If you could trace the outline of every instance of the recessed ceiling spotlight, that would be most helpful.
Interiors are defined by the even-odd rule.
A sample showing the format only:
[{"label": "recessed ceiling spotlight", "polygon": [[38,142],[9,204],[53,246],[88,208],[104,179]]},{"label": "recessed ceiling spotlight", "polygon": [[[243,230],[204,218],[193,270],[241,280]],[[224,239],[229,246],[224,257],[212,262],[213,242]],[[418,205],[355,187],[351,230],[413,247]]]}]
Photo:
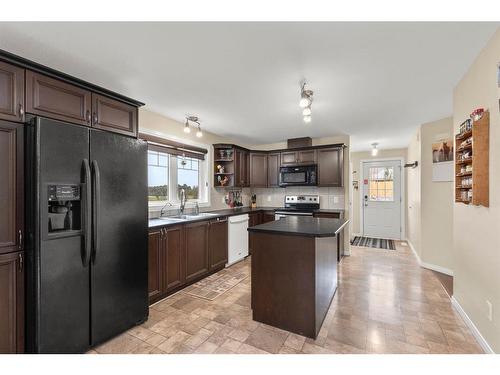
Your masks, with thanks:
[{"label": "recessed ceiling spotlight", "polygon": [[306,123],[310,123],[312,121],[312,117],[309,115],[307,115],[303,117],[304,122]]},{"label": "recessed ceiling spotlight", "polygon": [[312,112],[310,107],[307,107],[303,109],[302,113],[304,116],[308,116],[311,115]]},{"label": "recessed ceiling spotlight", "polygon": [[371,146],[372,146],[371,155],[373,156],[377,156],[378,154],[378,148],[377,150],[378,143],[372,143]]}]

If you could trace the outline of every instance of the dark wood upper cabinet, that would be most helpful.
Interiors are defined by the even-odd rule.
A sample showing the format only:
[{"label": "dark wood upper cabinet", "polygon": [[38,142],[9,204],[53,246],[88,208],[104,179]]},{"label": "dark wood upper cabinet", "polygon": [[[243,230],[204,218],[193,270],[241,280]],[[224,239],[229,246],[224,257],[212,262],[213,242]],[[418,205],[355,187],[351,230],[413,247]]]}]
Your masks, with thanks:
[{"label": "dark wood upper cabinet", "polygon": [[289,152],[281,152],[281,165],[292,165],[297,164],[298,160],[297,159],[297,152],[295,151],[291,151]]},{"label": "dark wood upper cabinet", "polygon": [[0,354],[7,354],[20,353],[24,352],[24,256],[24,252],[15,252],[17,253],[0,254],[0,350]]},{"label": "dark wood upper cabinet", "polygon": [[24,120],[24,113],[25,109],[24,100],[24,90],[25,70],[21,68],[0,61],[0,119],[20,122]]},{"label": "dark wood upper cabinet", "polygon": [[138,111],[136,107],[104,96],[92,93],[92,127],[127,135],[135,136],[137,135]]},{"label": "dark wood upper cabinet", "polygon": [[24,246],[24,135],[23,124],[0,121],[0,231],[0,253],[7,253],[22,250]]},{"label": "dark wood upper cabinet", "polygon": [[185,225],[185,243],[186,265],[186,282],[189,282],[202,276],[209,271],[208,237],[208,222],[203,221]]},{"label": "dark wood upper cabinet", "polygon": [[316,151],[315,149],[307,149],[309,150],[287,151],[281,152],[281,165],[288,165],[309,164],[315,164],[317,160]]},{"label": "dark wood upper cabinet", "polygon": [[267,170],[268,170],[267,155],[266,153],[249,153],[250,163],[250,187],[267,187],[267,179],[268,175]]},{"label": "dark wood upper cabinet", "polygon": [[343,186],[343,148],[339,147],[334,148],[318,149],[318,186],[322,186],[339,187]]},{"label": "dark wood upper cabinet", "polygon": [[250,171],[249,164],[249,154],[246,150],[235,148],[234,151],[234,163],[235,167],[234,176],[234,186],[239,187],[249,187],[249,175]]},{"label": "dark wood upper cabinet", "polygon": [[162,293],[162,261],[161,256],[162,248],[163,230],[150,230],[148,237],[148,292],[150,301],[155,299],[159,295]]},{"label": "dark wood upper cabinet", "polygon": [[185,263],[184,230],[183,226],[165,227],[165,235],[163,249],[164,259],[163,264],[164,274],[163,291],[168,292],[184,284],[185,282]]},{"label": "dark wood upper cabinet", "polygon": [[268,162],[267,165],[268,165],[267,170],[268,175],[267,178],[267,186],[270,187],[278,187],[279,185],[279,179],[280,157],[280,153],[270,153],[267,157]]},{"label": "dark wood upper cabinet", "polygon": [[210,265],[210,270],[214,270],[218,268],[224,267],[227,262],[228,258],[228,226],[227,219],[223,218],[218,219],[210,221],[209,226],[209,243]]},{"label": "dark wood upper cabinet", "polygon": [[87,90],[47,76],[27,70],[26,73],[26,111],[30,113],[82,125],[90,126],[91,122],[91,92]]},{"label": "dark wood upper cabinet", "polygon": [[315,164],[317,161],[317,151],[313,149],[311,150],[304,150],[298,151],[297,155],[298,161],[301,164]]}]

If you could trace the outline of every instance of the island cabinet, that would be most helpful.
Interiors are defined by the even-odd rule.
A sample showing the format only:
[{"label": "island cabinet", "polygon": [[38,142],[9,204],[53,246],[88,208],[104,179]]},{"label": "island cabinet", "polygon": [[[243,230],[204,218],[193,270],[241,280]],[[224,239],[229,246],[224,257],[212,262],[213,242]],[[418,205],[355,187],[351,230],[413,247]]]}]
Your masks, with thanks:
[{"label": "island cabinet", "polygon": [[306,149],[308,150],[287,151],[281,152],[281,165],[285,166],[289,165],[308,164],[315,164],[317,156],[315,149]]},{"label": "island cabinet", "polygon": [[24,350],[24,258],[24,252],[13,252],[15,253],[0,254],[0,350],[0,354],[5,354],[22,353]]},{"label": "island cabinet", "polygon": [[209,222],[209,244],[210,266],[210,272],[224,267],[228,260],[228,229],[227,218],[218,218]]},{"label": "island cabinet", "polygon": [[25,70],[10,64],[6,63],[0,61],[0,119],[21,122],[24,120],[25,105],[24,104],[24,86]]},{"label": "island cabinet", "polygon": [[343,147],[335,147],[333,148],[317,149],[318,181],[318,186],[325,187],[343,187]]},{"label": "island cabinet", "polygon": [[[249,220],[248,227],[252,227],[257,225],[262,224],[263,216],[263,212],[258,211],[260,212],[255,212],[249,213]],[[249,253],[251,256],[252,252],[252,246],[253,248],[252,241],[252,237],[250,236],[249,235],[248,240]]]},{"label": "island cabinet", "polygon": [[268,167],[267,154],[262,152],[263,153],[255,152],[251,152],[249,155],[250,165],[249,163],[250,183],[250,187],[268,187],[267,177],[268,179]]},{"label": "island cabinet", "polygon": [[267,181],[267,186],[270,187],[278,187],[279,185],[279,179],[280,157],[280,153],[269,153],[267,159],[267,174],[268,172]]}]

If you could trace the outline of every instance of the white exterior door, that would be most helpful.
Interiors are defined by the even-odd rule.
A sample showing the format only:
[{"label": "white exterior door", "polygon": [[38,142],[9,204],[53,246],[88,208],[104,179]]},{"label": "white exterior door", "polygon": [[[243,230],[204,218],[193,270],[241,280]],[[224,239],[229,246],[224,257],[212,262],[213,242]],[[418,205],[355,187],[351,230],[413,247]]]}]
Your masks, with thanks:
[{"label": "white exterior door", "polygon": [[401,239],[402,224],[401,221],[401,161],[397,160],[392,160],[388,161],[383,161],[363,162],[362,198],[361,202],[363,209],[363,236],[370,237],[392,239]]}]

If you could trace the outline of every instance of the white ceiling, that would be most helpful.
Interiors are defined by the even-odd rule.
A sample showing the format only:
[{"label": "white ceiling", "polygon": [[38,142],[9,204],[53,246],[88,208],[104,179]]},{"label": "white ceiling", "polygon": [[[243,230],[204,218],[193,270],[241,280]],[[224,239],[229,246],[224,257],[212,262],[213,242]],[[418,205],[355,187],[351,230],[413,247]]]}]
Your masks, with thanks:
[{"label": "white ceiling", "polygon": [[[317,137],[350,134],[353,150],[367,150],[372,142],[379,142],[381,148],[406,147],[417,125],[451,115],[452,111],[452,90],[500,23],[305,23],[0,23],[0,48],[33,60],[145,102],[147,108],[182,122],[186,113],[199,115],[204,129],[246,144],[272,143],[295,137],[306,136]],[[303,124],[299,105],[299,82],[305,78],[314,91],[313,120],[311,124]]]}]

